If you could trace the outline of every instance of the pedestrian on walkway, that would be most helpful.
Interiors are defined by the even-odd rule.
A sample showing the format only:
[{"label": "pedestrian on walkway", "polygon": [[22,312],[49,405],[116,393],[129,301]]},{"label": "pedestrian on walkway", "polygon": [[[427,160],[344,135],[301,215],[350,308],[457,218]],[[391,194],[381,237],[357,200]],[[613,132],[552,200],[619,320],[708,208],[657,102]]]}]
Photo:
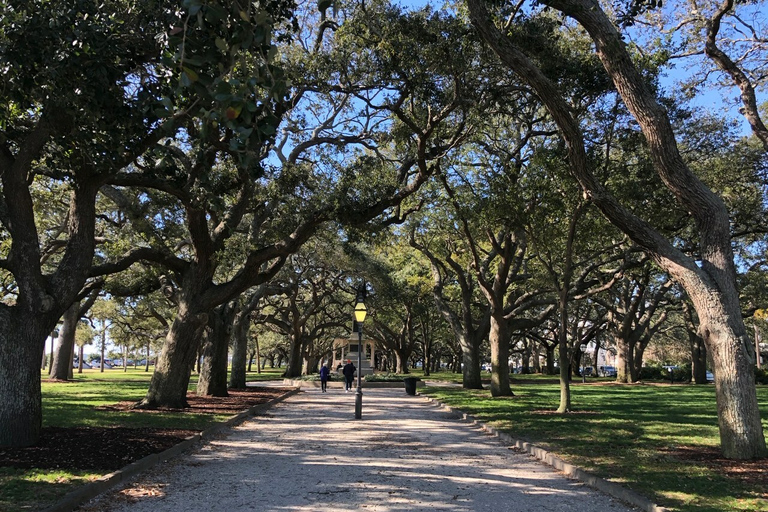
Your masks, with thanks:
[{"label": "pedestrian on walkway", "polygon": [[348,392],[352,389],[352,383],[355,375],[356,367],[352,364],[351,360],[347,360],[347,364],[344,366],[342,371],[345,379],[345,391]]},{"label": "pedestrian on walkway", "polygon": [[321,391],[324,392],[328,391],[327,390],[327,382],[329,378],[330,372],[329,368],[324,364],[320,370]]}]

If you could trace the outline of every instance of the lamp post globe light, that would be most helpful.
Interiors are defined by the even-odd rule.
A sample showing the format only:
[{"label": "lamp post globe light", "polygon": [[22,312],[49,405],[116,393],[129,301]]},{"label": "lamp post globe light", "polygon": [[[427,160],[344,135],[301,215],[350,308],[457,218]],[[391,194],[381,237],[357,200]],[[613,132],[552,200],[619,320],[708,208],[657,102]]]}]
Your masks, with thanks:
[{"label": "lamp post globe light", "polygon": [[367,314],[367,311],[362,294],[358,294],[358,296],[354,311],[354,315],[358,328],[358,354],[357,377],[357,387],[355,395],[355,419],[362,419],[362,391],[361,384],[362,362],[362,326]]},{"label": "lamp post globe light", "polygon": [[582,383],[586,383],[586,369],[583,363],[583,357],[587,350],[587,344],[585,343],[580,345],[580,350],[582,354],[582,362],[581,366],[582,368],[581,372],[582,376]]}]

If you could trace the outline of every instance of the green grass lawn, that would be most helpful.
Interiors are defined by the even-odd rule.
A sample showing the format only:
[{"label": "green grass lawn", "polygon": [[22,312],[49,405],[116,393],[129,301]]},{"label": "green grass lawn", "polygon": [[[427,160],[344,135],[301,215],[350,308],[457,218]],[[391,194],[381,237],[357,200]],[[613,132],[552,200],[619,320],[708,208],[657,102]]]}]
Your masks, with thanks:
[{"label": "green grass lawn", "polygon": [[[735,511],[748,512],[768,511],[767,489],[747,485],[704,463],[678,457],[674,452],[681,448],[701,451],[719,446],[714,386],[673,385],[572,385],[572,402],[575,412],[563,415],[553,414],[559,404],[559,385],[535,381],[512,386],[516,397],[493,398],[487,390],[467,390],[452,388],[422,388],[421,392],[464,411],[516,438],[532,442],[597,475],[625,485],[661,504],[682,511],[715,512]],[[764,428],[768,431],[768,387],[759,386],[758,393]]]},{"label": "green grass lawn", "polygon": [[[83,370],[82,374],[75,373],[72,382],[49,382],[47,373],[42,373],[43,427],[74,427],[78,426],[107,427],[112,426],[174,428],[196,430],[203,430],[226,419],[227,415],[176,413],[171,412],[147,414],[99,410],[98,406],[125,401],[139,401],[146,395],[153,368],[147,373],[142,366],[136,369],[129,367],[127,372],[120,368],[107,369],[102,373],[97,369]],[[22,470],[14,468],[0,467],[0,511],[6,512],[42,510],[76,487],[104,475],[97,473],[61,468],[57,470],[43,469]],[[266,369],[260,374],[253,372],[247,374],[248,382],[280,379],[283,369]],[[198,379],[194,374],[190,383],[190,390],[194,390]]]},{"label": "green grass lawn", "polygon": [[[141,414],[99,410],[95,407],[125,401],[140,401],[146,394],[153,370],[145,372],[143,368],[134,369],[129,367],[127,372],[120,369],[111,369],[101,373],[98,369],[84,370],[82,374],[75,373],[71,382],[54,382],[42,381],[43,406],[43,426],[71,427],[76,426],[93,426],[102,427],[109,426],[179,428],[202,430],[227,418],[210,414],[166,413]],[[259,374],[255,372],[247,373],[246,381],[260,381],[280,379],[281,369],[269,369]],[[197,374],[192,374],[189,387],[190,391],[194,391],[197,381]]]},{"label": "green grass lawn", "polygon": [[[530,441],[595,474],[623,484],[666,506],[682,511],[725,512],[768,512],[767,489],[750,487],[701,462],[679,458],[675,452],[682,447],[698,450],[717,448],[719,442],[713,386],[667,385],[602,385],[574,383],[571,390],[575,412],[564,415],[553,414],[559,399],[559,387],[552,376],[514,375],[512,383],[516,397],[492,398],[487,390],[464,390],[460,388],[422,388],[421,393],[430,395],[473,415],[516,438]],[[201,414],[162,413],[136,414],[97,410],[97,406],[124,401],[139,401],[145,394],[152,374],[141,369],[84,370],[69,383],[42,382],[44,426],[149,426],[203,430],[226,417]],[[0,468],[0,511],[40,510],[78,485],[102,475],[68,470],[26,470]],[[412,371],[411,376],[460,384],[462,375],[449,372],[439,372],[425,377],[421,371]],[[283,369],[266,369],[260,374],[249,372],[247,381],[278,380]],[[764,427],[768,432],[768,387],[760,386],[758,392]],[[197,379],[193,376],[189,388],[193,390]]]}]

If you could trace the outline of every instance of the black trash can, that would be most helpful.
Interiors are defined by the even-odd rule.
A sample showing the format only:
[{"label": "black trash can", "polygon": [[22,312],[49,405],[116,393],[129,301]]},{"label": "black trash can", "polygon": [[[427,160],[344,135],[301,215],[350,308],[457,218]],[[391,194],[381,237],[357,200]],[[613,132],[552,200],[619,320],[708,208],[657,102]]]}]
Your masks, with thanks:
[{"label": "black trash can", "polygon": [[405,386],[405,390],[408,395],[416,395],[416,384],[419,379],[415,377],[406,377],[403,381]]}]

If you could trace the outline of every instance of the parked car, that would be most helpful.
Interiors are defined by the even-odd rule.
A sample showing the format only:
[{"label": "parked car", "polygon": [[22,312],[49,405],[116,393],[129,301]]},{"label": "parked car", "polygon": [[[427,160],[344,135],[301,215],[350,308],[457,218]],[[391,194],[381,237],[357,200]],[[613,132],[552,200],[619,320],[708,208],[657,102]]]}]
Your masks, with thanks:
[{"label": "parked car", "polygon": [[713,382],[714,380],[714,376],[712,372],[708,371],[706,373],[706,378],[708,382]]},{"label": "parked car", "polygon": [[605,377],[616,377],[617,375],[617,371],[615,367],[611,366],[600,366],[599,369],[599,375]]}]

